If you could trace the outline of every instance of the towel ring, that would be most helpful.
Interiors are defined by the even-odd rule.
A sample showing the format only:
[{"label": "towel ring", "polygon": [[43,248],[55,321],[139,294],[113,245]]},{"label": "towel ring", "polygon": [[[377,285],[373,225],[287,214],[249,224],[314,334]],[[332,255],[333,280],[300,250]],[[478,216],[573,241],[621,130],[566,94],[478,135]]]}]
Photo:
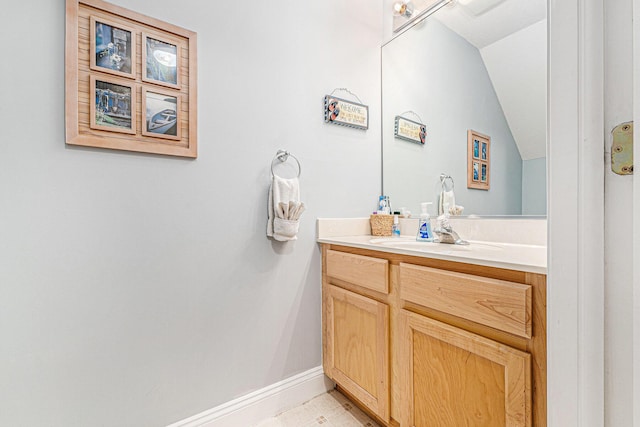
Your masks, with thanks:
[{"label": "towel ring", "polygon": [[[449,175],[442,173],[440,176],[441,185],[442,187],[442,191],[452,191],[454,188],[454,182],[453,178]],[[451,189],[449,190],[446,189],[446,181],[449,180],[451,181]]]},{"label": "towel ring", "polygon": [[299,161],[294,155],[289,152],[285,150],[278,150],[274,158],[271,163],[271,172],[272,176],[276,176],[273,169],[273,164],[276,159],[283,163],[287,161],[289,157],[293,158],[296,162],[298,167],[298,172],[297,177],[300,177],[301,173],[301,166]]}]

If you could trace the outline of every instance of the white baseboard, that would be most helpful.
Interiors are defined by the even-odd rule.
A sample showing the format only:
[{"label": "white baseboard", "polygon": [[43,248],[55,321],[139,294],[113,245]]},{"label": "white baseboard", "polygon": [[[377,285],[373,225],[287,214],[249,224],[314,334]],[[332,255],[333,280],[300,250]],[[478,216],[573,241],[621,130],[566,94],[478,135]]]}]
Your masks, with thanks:
[{"label": "white baseboard", "polygon": [[252,426],[267,418],[272,417],[284,411],[297,406],[321,394],[330,390],[334,387],[334,383],[324,375],[322,365],[228,402],[168,426],[169,427],[247,427]]}]

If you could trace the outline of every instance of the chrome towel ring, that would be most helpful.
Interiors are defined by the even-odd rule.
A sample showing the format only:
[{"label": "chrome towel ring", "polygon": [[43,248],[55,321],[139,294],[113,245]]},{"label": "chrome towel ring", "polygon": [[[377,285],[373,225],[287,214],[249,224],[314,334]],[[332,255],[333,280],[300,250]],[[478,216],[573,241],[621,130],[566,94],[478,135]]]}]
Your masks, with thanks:
[{"label": "chrome towel ring", "polygon": [[278,150],[274,158],[271,163],[271,172],[272,176],[276,176],[276,175],[273,168],[274,162],[276,159],[283,163],[287,161],[289,157],[293,158],[296,162],[298,167],[298,172],[297,177],[300,177],[301,173],[301,166],[299,161],[294,155],[289,152],[285,150]]},{"label": "chrome towel ring", "polygon": [[[442,186],[442,191],[452,191],[454,188],[454,183],[453,178],[449,175],[442,173],[439,178],[440,178],[441,188]],[[450,181],[451,185],[451,189],[447,190],[447,181]]]}]

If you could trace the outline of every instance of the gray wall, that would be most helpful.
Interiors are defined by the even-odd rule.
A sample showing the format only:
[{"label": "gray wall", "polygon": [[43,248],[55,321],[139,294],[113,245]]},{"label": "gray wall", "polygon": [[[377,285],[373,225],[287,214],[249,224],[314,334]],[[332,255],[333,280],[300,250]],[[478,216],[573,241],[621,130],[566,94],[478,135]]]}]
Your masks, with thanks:
[{"label": "gray wall", "polygon": [[[521,214],[522,161],[478,49],[434,19],[428,19],[384,46],[382,51],[383,127],[384,192],[390,196],[393,207],[407,206],[414,213],[419,213],[419,202],[435,201],[436,187],[440,173],[447,173],[455,179],[456,203],[465,207],[464,214]],[[491,171],[489,191],[466,189],[467,159],[467,129],[472,129],[491,137]],[[425,146],[394,138],[394,117],[408,110],[416,112],[426,124],[428,136]],[[408,119],[415,119],[411,114],[405,114]]]},{"label": "gray wall", "polygon": [[[21,41],[3,44],[2,79],[0,175],[0,425],[89,426],[158,426],[182,419],[321,364],[320,297],[321,261],[315,238],[316,217],[367,215],[376,202],[380,186],[379,113],[379,51],[383,11],[366,0],[313,2],[251,1],[235,8],[217,2],[117,0],[120,5],[198,32],[199,157],[195,160],[64,146],[64,0],[11,2],[3,11],[2,39]],[[290,149],[302,162],[301,192],[308,209],[302,218],[298,241],[282,245],[265,238],[267,192],[270,162],[278,148]],[[370,106],[370,128],[367,132],[323,124],[322,97],[337,87],[348,87]]]},{"label": "gray wall", "polygon": [[523,160],[522,165],[522,215],[546,215],[546,158],[537,158],[539,159]]}]

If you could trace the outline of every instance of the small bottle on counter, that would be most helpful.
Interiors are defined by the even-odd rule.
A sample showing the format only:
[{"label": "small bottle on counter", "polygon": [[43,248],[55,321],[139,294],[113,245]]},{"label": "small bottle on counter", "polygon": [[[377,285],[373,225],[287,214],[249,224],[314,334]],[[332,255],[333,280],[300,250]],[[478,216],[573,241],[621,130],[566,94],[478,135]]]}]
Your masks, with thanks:
[{"label": "small bottle on counter", "polygon": [[395,237],[400,237],[400,232],[399,219],[398,215],[394,215],[392,230],[392,236]]},{"label": "small bottle on counter", "polygon": [[380,214],[391,214],[389,197],[387,196],[382,195],[380,196],[379,197],[379,201],[377,213]]}]

